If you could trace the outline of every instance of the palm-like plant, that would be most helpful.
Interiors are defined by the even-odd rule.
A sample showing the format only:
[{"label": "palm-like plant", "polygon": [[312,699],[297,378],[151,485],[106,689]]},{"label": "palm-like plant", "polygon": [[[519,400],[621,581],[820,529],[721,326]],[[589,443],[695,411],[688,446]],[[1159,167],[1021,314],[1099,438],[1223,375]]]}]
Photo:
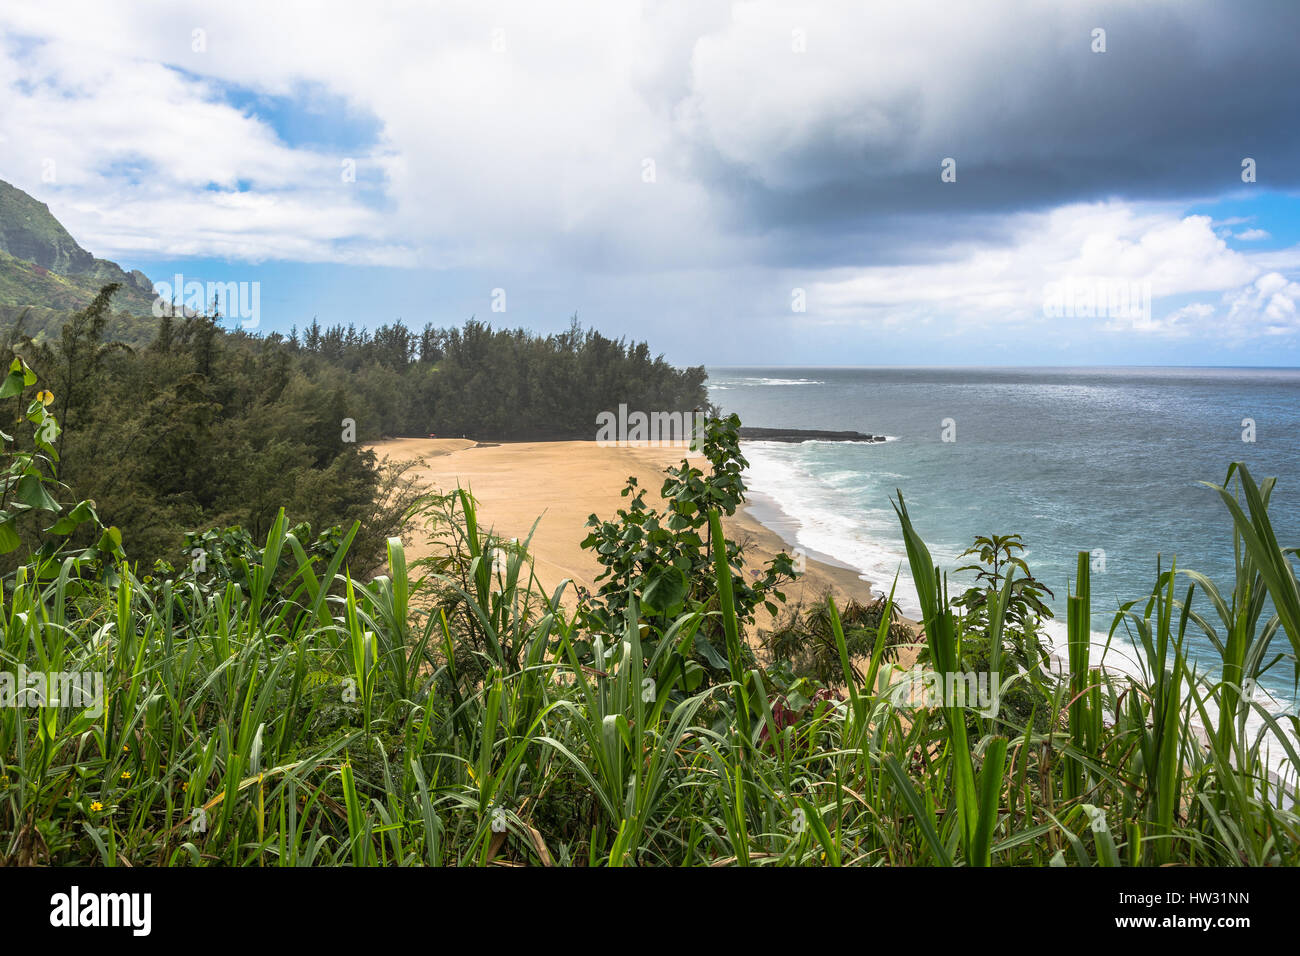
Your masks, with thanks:
[{"label": "palm-like plant", "polygon": [[1055,596],[1050,588],[1034,577],[1023,557],[1025,547],[1020,534],[1000,535],[978,535],[972,546],[959,555],[959,559],[974,557],[979,560],[956,569],[960,572],[974,571],[977,583],[953,601],[953,605],[964,609],[970,634],[988,636],[989,608],[997,600],[1005,584],[1009,589],[1002,624],[1002,636],[1012,660],[1022,669],[1031,670],[1039,661],[1046,663],[1047,655],[1036,635],[1040,621],[1053,618],[1053,612],[1042,598]]},{"label": "palm-like plant", "polygon": [[[802,602],[789,608],[771,630],[763,635],[763,643],[772,660],[790,662],[796,675],[808,677],[823,684],[838,684],[843,678],[842,665],[830,610],[831,591],[827,589],[817,601],[806,607]],[[882,660],[895,661],[900,648],[914,640],[911,627],[901,620],[897,607],[883,595],[870,604],[849,599],[838,612],[850,662],[850,675],[855,682],[862,683],[862,675],[855,661],[871,659],[882,618],[888,617],[885,643],[882,649]]]}]

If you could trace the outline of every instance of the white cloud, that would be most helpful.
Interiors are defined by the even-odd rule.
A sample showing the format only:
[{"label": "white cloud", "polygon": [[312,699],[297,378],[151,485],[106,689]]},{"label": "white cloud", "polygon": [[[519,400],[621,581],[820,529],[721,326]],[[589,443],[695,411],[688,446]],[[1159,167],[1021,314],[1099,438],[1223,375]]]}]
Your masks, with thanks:
[{"label": "white cloud", "polygon": [[1207,318],[1201,305],[1187,306],[1158,319],[1160,300],[1201,293],[1235,291],[1255,281],[1261,271],[1248,254],[1230,249],[1215,233],[1208,216],[1180,217],[1168,209],[1141,210],[1128,204],[1112,202],[1063,207],[1046,213],[1019,216],[1011,242],[1004,247],[953,248],[942,262],[843,270],[817,283],[809,293],[810,310],[846,317],[865,316],[873,319],[900,308],[921,306],[951,314],[959,324],[995,324],[1044,318],[1045,303],[1060,283],[1106,290],[1122,287],[1148,288],[1157,308],[1144,315],[1068,315],[1059,321],[1078,322],[1110,318],[1109,330],[1184,333],[1190,320]]},{"label": "white cloud", "polygon": [[1211,303],[1197,302],[1182,307],[1159,317],[1143,315],[1112,318],[1103,327],[1105,331],[1145,334],[1167,338],[1185,338],[1204,328],[1205,324],[1215,313],[1215,307]]},{"label": "white cloud", "polygon": [[[341,182],[338,157],[284,145],[267,124],[225,103],[216,84],[155,63],[55,40],[0,57],[0,95],[7,101],[0,122],[6,137],[24,148],[7,150],[2,175],[46,200],[83,245],[100,255],[217,255],[243,259],[386,260],[401,255],[380,214],[349,195]],[[391,155],[369,156],[371,163],[391,162]],[[351,242],[368,244],[359,254],[348,248]]]},{"label": "white cloud", "polygon": [[[353,261],[362,245],[369,259],[442,266],[543,260],[571,245],[598,258],[685,261],[689,255],[706,261],[732,242],[706,226],[712,217],[709,193],[693,181],[674,138],[671,110],[645,96],[639,86],[693,37],[669,21],[652,37],[661,47],[645,50],[639,5],[579,3],[405,6],[398,30],[392,17],[364,16],[351,0],[314,4],[309,18],[296,8],[262,3],[174,6],[140,5],[131,17],[96,2],[69,2],[57,18],[40,4],[20,2],[0,9],[0,31],[41,41],[16,43],[0,56],[0,133],[26,149],[6,155],[3,173],[21,187],[47,194],[74,233],[101,255],[153,251]],[[379,122],[381,142],[357,160],[360,180],[381,183],[380,204],[340,182],[340,153],[286,145],[269,122],[233,107],[223,95],[231,83],[260,93],[293,97],[304,84],[319,85]],[[40,181],[44,157],[56,159],[57,188]],[[210,188],[247,190],[257,201],[224,198]],[[655,161],[656,183],[643,183],[643,160]],[[205,30],[206,51],[191,50],[191,33]],[[131,186],[122,166],[144,169],[143,180]],[[109,211],[90,212],[106,193],[113,196]]]},{"label": "white cloud", "polygon": [[1259,332],[1272,336],[1291,335],[1300,329],[1300,318],[1297,314],[1297,304],[1300,300],[1300,285],[1274,271],[1261,276],[1252,284],[1225,297],[1227,312],[1226,320],[1236,334],[1243,336]]},{"label": "white cloud", "polygon": [[[1083,54],[1090,30],[1078,29],[1083,15],[1015,1],[994,13],[954,3],[893,8],[777,1],[676,5],[584,1],[407,4],[374,14],[350,0],[302,6],[236,0],[214,3],[104,4],[98,0],[67,0],[53,17],[41,0],[9,0],[0,8],[0,175],[45,199],[83,245],[101,256],[226,258],[679,275],[698,269],[697,291],[727,288],[735,312],[771,315],[793,285],[809,289],[809,311],[799,321],[903,328],[952,319],[943,329],[1041,322],[1047,284],[1073,276],[1149,284],[1157,306],[1151,314],[1110,320],[1113,331],[1173,335],[1294,329],[1296,297],[1286,275],[1300,269],[1300,247],[1255,253],[1229,249],[1224,239],[1268,238],[1262,228],[1231,233],[1250,219],[1186,216],[1175,206],[1120,201],[1068,205],[1042,212],[985,215],[978,240],[924,235],[924,261],[917,261],[917,237],[893,261],[791,271],[757,262],[792,262],[790,239],[736,222],[746,202],[721,194],[715,161],[743,171],[761,186],[786,191],[825,187],[844,174],[844,157],[860,162],[863,175],[927,168],[935,190],[942,156],[958,154],[962,178],[982,162],[996,162],[1011,141],[1022,158],[1057,156],[1063,147],[1035,125],[1101,62]],[[266,119],[230,104],[230,86],[300,102],[305,87],[327,92],[360,115],[374,117],[377,140],[356,152],[291,144]],[[1004,139],[988,136],[987,103],[997,103]],[[357,159],[360,183],[340,180],[340,159]],[[56,183],[40,181],[45,158],[55,159]],[[1116,145],[1072,141],[1069,149],[1117,149]],[[836,261],[854,263],[854,249],[841,244]],[[807,52],[795,52],[793,30],[803,31]],[[195,52],[192,32],[204,30],[206,49]],[[656,182],[643,182],[644,161],[652,160]],[[1009,68],[987,69],[992,49]]]}]

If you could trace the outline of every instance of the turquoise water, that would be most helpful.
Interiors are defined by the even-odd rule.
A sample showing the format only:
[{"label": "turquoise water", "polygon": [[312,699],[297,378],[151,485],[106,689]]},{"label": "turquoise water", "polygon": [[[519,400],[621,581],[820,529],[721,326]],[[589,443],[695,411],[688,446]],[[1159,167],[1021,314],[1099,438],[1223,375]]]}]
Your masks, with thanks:
[{"label": "turquoise water", "polygon": [[[1223,482],[1229,462],[1243,460],[1257,479],[1278,476],[1271,514],[1281,544],[1300,545],[1300,370],[1188,368],[710,368],[711,400],[749,425],[857,430],[891,438],[884,444],[746,442],[750,489],[784,514],[779,527],[794,544],[853,566],[880,590],[902,566],[898,603],[914,614],[917,602],[906,571],[902,538],[888,498],[901,488],[914,522],[940,564],[950,569],[977,533],[1022,533],[1033,573],[1056,592],[1052,605],[1061,621],[1078,551],[1104,553],[1104,573],[1093,574],[1093,630],[1107,631],[1118,603],[1148,594],[1155,579],[1157,553],[1206,574],[1225,589],[1233,577],[1231,522],[1219,495],[1198,482]],[[1294,698],[1294,670],[1288,658],[1260,682],[1279,697]],[[1206,665],[1218,657],[1208,640],[1193,637],[1194,656]],[[1245,418],[1255,421],[1255,442],[1242,441]],[[956,441],[943,442],[944,419],[952,419]],[[1285,636],[1278,635],[1273,650],[1290,652]]]}]

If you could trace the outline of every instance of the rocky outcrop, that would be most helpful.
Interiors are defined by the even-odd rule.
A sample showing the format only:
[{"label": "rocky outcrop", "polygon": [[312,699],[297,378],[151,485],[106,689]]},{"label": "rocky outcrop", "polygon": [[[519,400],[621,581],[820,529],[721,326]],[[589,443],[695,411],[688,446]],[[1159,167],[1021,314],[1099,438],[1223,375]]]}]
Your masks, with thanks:
[{"label": "rocky outcrop", "polygon": [[784,429],[742,426],[739,430],[739,437],[743,439],[797,443],[811,440],[824,441],[866,442],[873,443],[886,441],[886,436],[876,436],[855,431],[838,431],[795,429]]}]

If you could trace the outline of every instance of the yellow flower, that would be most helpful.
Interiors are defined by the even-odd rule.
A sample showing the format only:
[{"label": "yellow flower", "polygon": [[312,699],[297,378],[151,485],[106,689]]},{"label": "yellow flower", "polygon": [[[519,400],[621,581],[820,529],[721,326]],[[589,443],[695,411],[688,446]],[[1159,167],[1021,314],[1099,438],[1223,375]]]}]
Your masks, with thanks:
[{"label": "yellow flower", "polygon": [[92,802],[90,808],[92,812],[97,812],[102,811],[103,807],[101,802],[96,801]]},{"label": "yellow flower", "polygon": [[184,792],[188,790],[188,781],[184,782],[182,782],[182,791]]},{"label": "yellow flower", "polygon": [[54,396],[50,391],[46,390],[43,390],[37,393],[36,399],[47,407],[54,402]]},{"label": "yellow flower", "polygon": [[120,777],[121,780],[125,781],[129,781],[131,778],[131,771],[122,771]]}]

